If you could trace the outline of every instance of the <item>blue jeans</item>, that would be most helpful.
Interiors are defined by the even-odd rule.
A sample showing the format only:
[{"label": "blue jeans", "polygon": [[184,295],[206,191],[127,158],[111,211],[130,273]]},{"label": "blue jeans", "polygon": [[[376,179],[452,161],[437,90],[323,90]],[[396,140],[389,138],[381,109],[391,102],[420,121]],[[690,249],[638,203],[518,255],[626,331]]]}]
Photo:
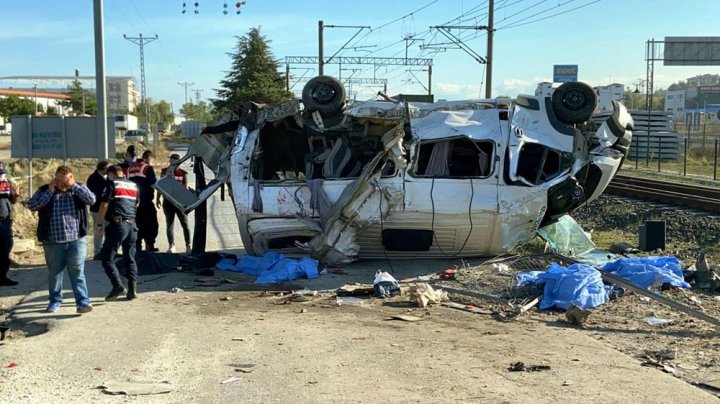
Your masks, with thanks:
[{"label": "blue jeans", "polygon": [[77,305],[85,305],[90,303],[88,295],[88,291],[84,273],[84,266],[87,247],[85,237],[80,239],[66,243],[57,243],[45,242],[43,246],[47,265],[49,270],[48,279],[49,303],[62,303],[63,276],[63,272],[66,268],[69,275],[75,299]]}]

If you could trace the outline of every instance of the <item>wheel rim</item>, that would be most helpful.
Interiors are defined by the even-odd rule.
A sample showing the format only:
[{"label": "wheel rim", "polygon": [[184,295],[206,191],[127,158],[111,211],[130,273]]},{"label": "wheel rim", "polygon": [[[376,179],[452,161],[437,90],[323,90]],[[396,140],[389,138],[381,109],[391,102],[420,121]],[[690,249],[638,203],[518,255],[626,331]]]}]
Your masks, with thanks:
[{"label": "wheel rim", "polygon": [[576,111],[581,110],[587,104],[587,100],[585,95],[582,91],[578,90],[573,90],[568,92],[563,101],[564,104],[569,108]]},{"label": "wheel rim", "polygon": [[318,85],[314,90],[312,94],[312,99],[321,104],[330,104],[336,97],[336,91],[331,85]]}]

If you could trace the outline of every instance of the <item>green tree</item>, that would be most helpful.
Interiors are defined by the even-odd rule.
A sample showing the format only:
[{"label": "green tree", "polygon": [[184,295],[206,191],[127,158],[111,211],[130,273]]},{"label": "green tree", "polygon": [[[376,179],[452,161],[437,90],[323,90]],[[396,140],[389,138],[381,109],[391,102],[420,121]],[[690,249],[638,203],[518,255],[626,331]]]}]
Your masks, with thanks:
[{"label": "green tree", "polygon": [[97,108],[95,96],[88,91],[82,88],[80,81],[75,79],[68,87],[64,94],[71,97],[67,100],[60,101],[59,104],[65,108],[72,109],[77,114],[82,114],[83,112],[87,115],[96,115]]},{"label": "green tree", "polygon": [[46,112],[46,115],[59,115],[59,113],[56,107],[51,105],[49,105]]},{"label": "green tree", "polygon": [[234,53],[227,54],[233,59],[231,69],[220,83],[222,88],[215,90],[218,98],[211,100],[217,111],[226,108],[235,110],[236,106],[243,102],[252,101],[260,103],[275,103],[292,98],[291,93],[285,90],[285,84],[284,79],[278,71],[278,64],[269,49],[269,41],[260,34],[259,28],[252,28],[247,35],[238,38]]},{"label": "green tree", "polygon": [[205,101],[201,101],[197,104],[189,103],[183,104],[183,105],[179,112],[184,115],[186,119],[191,120],[195,120],[203,122],[210,122],[213,118],[214,113],[212,105],[205,102]]},{"label": "green tree", "polygon": [[[152,125],[161,124],[166,128],[169,128],[172,124],[174,120],[174,115],[170,103],[164,100],[162,100],[156,103],[151,98],[147,98],[146,101],[138,104],[135,114],[140,122],[147,122]],[[146,116],[146,111],[150,112],[147,118]]]},{"label": "green tree", "polygon": [[42,110],[42,104],[35,104],[34,101],[26,98],[21,98],[16,95],[11,95],[0,99],[0,117],[8,118],[14,115],[34,115],[36,111],[41,112]]}]

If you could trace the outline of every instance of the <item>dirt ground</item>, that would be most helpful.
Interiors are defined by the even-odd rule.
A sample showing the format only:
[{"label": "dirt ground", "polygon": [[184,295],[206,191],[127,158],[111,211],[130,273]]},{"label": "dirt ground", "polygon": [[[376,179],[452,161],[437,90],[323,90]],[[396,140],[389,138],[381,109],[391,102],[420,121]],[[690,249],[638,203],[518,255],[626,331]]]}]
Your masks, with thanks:
[{"label": "dirt ground", "polygon": [[[20,265],[10,273],[20,286],[0,289],[0,323],[11,327],[0,345],[0,403],[92,402],[201,403],[242,402],[428,402],[514,403],[519,402],[600,402],[604,403],[717,402],[717,391],[695,385],[720,378],[719,349],[715,327],[629,293],[594,310],[583,327],[570,325],[561,312],[531,310],[514,318],[508,300],[520,304],[533,295],[513,288],[513,271],[501,272],[480,260],[432,260],[362,261],[342,270],[332,270],[316,279],[266,287],[256,286],[250,276],[217,270],[211,278],[190,271],[141,276],[139,301],[102,301],[110,286],[98,261],[86,261],[86,274],[95,311],[84,315],[76,315],[70,291],[66,290],[64,306],[55,314],[44,313],[47,302],[46,268],[39,248],[29,248],[13,257]],[[388,299],[337,297],[335,290],[345,284],[371,283],[376,269],[390,270],[402,283],[404,295]],[[449,294],[453,302],[480,308],[475,313],[437,305],[421,308],[411,302],[406,290],[415,282],[430,282],[433,286],[470,291],[477,297]],[[110,382],[153,383],[172,390],[164,394],[136,396],[108,395],[97,388]],[[686,304],[697,294],[704,312],[720,318],[720,302],[714,293],[667,291],[662,293]],[[670,325],[652,326],[643,320],[650,315],[675,320]],[[460,268],[454,280],[439,280],[437,273],[447,268]],[[538,371],[509,371],[509,365],[519,362]],[[313,292],[288,298],[287,292],[306,289]],[[415,321],[392,320],[396,315],[411,315]],[[653,359],[661,365],[642,366]]]},{"label": "dirt ground", "polygon": [[[96,260],[86,266],[95,312],[76,316],[69,297],[60,312],[50,315],[41,311],[47,305],[43,267],[19,269],[15,274],[22,287],[1,290],[0,301],[13,320],[8,338],[0,348],[0,390],[4,402],[121,402],[129,398],[104,394],[97,387],[111,381],[168,382],[173,390],[166,394],[135,397],[132,402],[367,402],[576,402],[716,402],[715,396],[656,368],[641,366],[640,352],[676,342],[678,361],[703,368],[692,376],[702,380],[714,370],[706,365],[716,358],[714,335],[706,326],[627,296],[594,312],[584,330],[567,325],[557,313],[529,312],[509,322],[489,313],[506,311],[507,304],[452,296],[453,300],[476,305],[489,311],[478,314],[436,305],[421,310],[406,295],[389,299],[361,298],[360,305],[339,305],[334,290],[343,284],[370,281],[376,268],[388,268],[385,261],[368,261],[313,279],[267,288],[258,287],[249,276],[217,270],[210,280],[192,273],[180,272],[142,276],[140,301],[104,303],[101,297],[109,286]],[[461,263],[445,260],[412,260],[391,262],[399,280],[425,276],[437,282],[436,271]],[[492,266],[472,266],[460,271],[457,280],[445,281],[446,287],[474,287],[477,292],[483,290],[476,280],[495,285],[510,285],[506,275],[494,276]],[[679,325],[657,330],[641,322],[649,310],[681,320]],[[528,366],[549,366],[549,370],[533,372],[510,372],[508,366],[519,361]],[[308,288],[319,293],[288,300],[277,291]],[[400,313],[421,318],[416,322],[389,320]],[[703,346],[704,358],[689,353],[689,346]],[[235,375],[241,379],[222,384]]]}]

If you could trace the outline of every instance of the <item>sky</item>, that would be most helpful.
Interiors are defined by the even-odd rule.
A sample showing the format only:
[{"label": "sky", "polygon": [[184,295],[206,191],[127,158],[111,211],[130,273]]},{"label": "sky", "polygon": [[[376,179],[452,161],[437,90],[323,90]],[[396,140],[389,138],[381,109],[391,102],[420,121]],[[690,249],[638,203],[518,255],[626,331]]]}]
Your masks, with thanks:
[{"label": "sky", "polygon": [[[406,57],[432,59],[432,91],[437,99],[461,99],[485,97],[485,65],[452,44],[433,26],[487,26],[488,0],[302,0],[246,0],[237,13],[236,3],[219,0],[198,0],[197,14],[194,1],[187,1],[183,14],[183,0],[103,0],[105,75],[136,77],[140,89],[140,47],[122,37],[159,36],[144,47],[147,97],[171,102],[176,112],[185,101],[185,86],[177,83],[191,82],[187,96],[194,101],[211,99],[232,64],[230,56],[239,38],[256,26],[270,43],[270,50],[284,72],[286,56],[318,56],[318,20],[324,20],[324,35],[324,56]],[[667,36],[719,36],[717,18],[720,14],[720,1],[632,0],[495,0],[492,95],[514,97],[520,93],[533,93],[538,82],[551,81],[553,64],[578,64],[579,79],[594,86],[621,83],[633,89],[646,76],[645,45],[648,39],[662,40]],[[73,75],[77,68],[81,75],[95,75],[93,0],[0,0],[0,76]],[[422,66],[329,65],[325,66],[325,74],[344,77],[388,79],[388,94],[427,94],[427,73]],[[655,64],[655,89],[664,88],[677,81],[700,74],[720,74],[719,66],[678,67]],[[488,53],[485,30],[453,29],[452,34],[463,39],[464,44],[483,58]],[[299,95],[303,82],[319,73],[316,65],[291,65],[291,74],[298,79],[291,89]],[[358,100],[374,99],[379,87],[355,84],[347,90]],[[0,87],[32,87],[32,83],[0,79]],[[40,82],[37,87],[54,85]]]}]

